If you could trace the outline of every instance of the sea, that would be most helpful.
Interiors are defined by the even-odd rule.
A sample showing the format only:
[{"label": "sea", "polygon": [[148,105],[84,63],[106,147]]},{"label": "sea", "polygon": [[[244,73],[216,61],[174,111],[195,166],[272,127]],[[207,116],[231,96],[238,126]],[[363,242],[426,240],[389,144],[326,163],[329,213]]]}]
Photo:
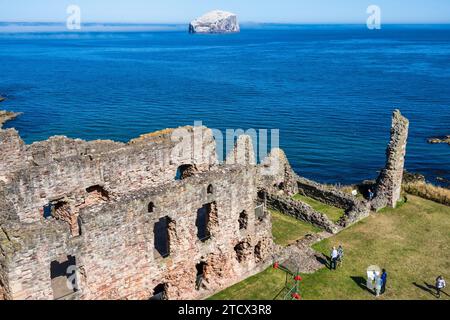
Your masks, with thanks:
[{"label": "sea", "polygon": [[110,139],[124,142],[142,134],[165,128],[192,125],[196,121],[223,132],[228,129],[256,130],[260,135],[266,129],[274,134],[279,130],[279,145],[286,153],[295,171],[305,177],[329,184],[348,184],[375,178],[384,165],[393,109],[399,109],[410,121],[410,134],[407,147],[406,170],[424,174],[429,181],[439,184],[438,178],[450,179],[450,144],[428,144],[427,138],[450,134],[450,25],[382,25],[381,30],[370,30],[364,25],[301,25],[255,24],[242,25],[240,34],[188,35],[187,25],[91,25],[78,31],[69,31],[58,25],[0,23],[0,95],[6,97],[0,108],[24,113],[5,125],[17,129],[27,144],[57,135],[89,140]]}]

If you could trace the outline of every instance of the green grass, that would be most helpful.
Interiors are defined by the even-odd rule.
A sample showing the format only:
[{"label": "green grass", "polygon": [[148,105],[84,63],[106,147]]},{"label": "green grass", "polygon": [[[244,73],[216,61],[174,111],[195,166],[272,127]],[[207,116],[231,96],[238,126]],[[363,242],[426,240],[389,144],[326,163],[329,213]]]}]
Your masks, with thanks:
[{"label": "green grass", "polygon": [[[375,264],[388,270],[388,281],[386,294],[377,299],[435,299],[426,285],[434,285],[435,278],[441,273],[449,283],[450,279],[450,207],[409,195],[408,201],[396,209],[389,209],[369,217],[336,235],[315,245],[315,249],[329,256],[330,247],[342,244],[345,250],[345,259],[342,267],[335,271],[322,269],[312,274],[302,275],[301,289],[303,299],[375,299],[372,294],[357,284],[360,279],[365,279],[365,270],[370,265]],[[272,300],[284,287],[285,276],[283,272],[270,268],[265,271],[247,279],[215,295],[211,299],[249,299]],[[450,299],[444,293],[441,299]],[[450,293],[448,287],[445,292]]]},{"label": "green grass", "polygon": [[272,232],[275,243],[284,246],[286,246],[304,237],[305,235],[320,232],[320,229],[310,224],[286,215],[274,210],[270,210],[272,219]]},{"label": "green grass", "polygon": [[294,200],[298,200],[303,202],[311,206],[313,209],[326,215],[331,221],[336,222],[345,214],[345,210],[340,208],[334,207],[323,203],[314,199],[298,194],[293,197]]},{"label": "green grass", "polygon": [[285,281],[285,274],[281,271],[274,269],[271,267],[264,271],[241,282],[209,298],[209,300],[244,300],[242,299],[251,300],[273,300],[279,293],[283,289]]}]

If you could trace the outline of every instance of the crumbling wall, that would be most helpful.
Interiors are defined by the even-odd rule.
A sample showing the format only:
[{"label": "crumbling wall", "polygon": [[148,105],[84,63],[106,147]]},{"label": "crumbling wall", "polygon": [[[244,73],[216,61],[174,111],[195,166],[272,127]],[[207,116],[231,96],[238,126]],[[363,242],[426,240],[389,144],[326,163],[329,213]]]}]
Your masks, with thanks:
[{"label": "crumbling wall", "polygon": [[301,194],[317,200],[328,205],[344,209],[345,213],[338,223],[341,227],[346,227],[368,216],[370,212],[370,206],[368,202],[364,200],[360,200],[351,195],[341,191],[304,178],[298,178],[297,180],[299,193]]},{"label": "crumbling wall", "polygon": [[[147,188],[118,195],[108,201],[80,208],[79,216],[82,221],[82,234],[73,237],[66,222],[53,219],[26,224],[15,222],[8,226],[17,248],[10,256],[7,275],[10,285],[12,299],[54,299],[49,272],[50,263],[59,257],[70,255],[76,257],[76,265],[79,275],[80,290],[73,295],[78,299],[147,299],[152,296],[154,288],[159,284],[165,284],[167,299],[187,299],[200,298],[241,280],[269,258],[272,246],[270,217],[258,222],[254,213],[257,193],[255,167],[238,166],[222,166],[179,181],[173,181],[157,187]],[[155,223],[165,216],[170,217],[169,230],[170,255],[166,259],[155,253],[153,232]],[[211,238],[204,242],[197,239],[195,222],[197,210],[204,205],[216,203],[212,221]],[[248,238],[250,245],[246,264],[236,260],[235,244]],[[206,262],[204,285],[196,291],[196,264],[202,261]],[[247,229],[239,230],[239,215],[244,210],[249,213]],[[208,192],[208,185],[213,185],[213,193]],[[256,256],[254,248],[260,245]],[[149,213],[149,202],[153,205]]]},{"label": "crumbling wall", "polygon": [[9,295],[8,299],[18,300],[31,299],[53,299],[50,274],[50,266],[52,261],[63,255],[73,255],[75,248],[69,239],[70,231],[68,227],[65,223],[58,221],[51,223],[46,221],[36,223],[23,225],[19,223],[7,223],[2,225],[3,229],[8,236],[8,243],[2,243],[2,247],[6,246],[10,248],[6,262],[7,280],[9,284]]},{"label": "crumbling wall", "polygon": [[8,248],[7,248],[9,240],[8,241],[8,236],[0,225],[0,300],[6,300],[11,298],[9,283],[8,278],[7,261],[7,256],[10,254]]},{"label": "crumbling wall", "polygon": [[14,218],[17,218],[14,211],[10,207],[9,203],[4,195],[3,188],[4,183],[0,181],[0,300],[4,300],[11,299],[11,287],[10,287],[8,274],[9,270],[9,261],[11,256],[14,252],[14,244],[11,239],[11,235],[7,233],[8,229],[7,226],[12,220],[14,224]]},{"label": "crumbling wall", "polygon": [[375,191],[375,196],[372,202],[372,208],[378,210],[387,206],[395,208],[400,198],[406,150],[407,138],[408,138],[409,120],[402,116],[399,110],[394,110],[392,118],[392,123],[390,141],[386,151],[386,166],[381,172],[377,180]]},{"label": "crumbling wall", "polygon": [[[20,220],[29,223],[43,219],[42,214],[43,207],[55,198],[74,197],[75,206],[82,204],[86,188],[96,185],[103,185],[112,195],[155,186],[174,180],[179,166],[188,163],[195,164],[199,172],[207,170],[217,163],[214,141],[211,130],[202,127],[199,129],[204,143],[197,142],[198,138],[191,127],[187,127],[173,139],[173,130],[147,135],[124,144],[107,141],[87,142],[60,137],[53,138],[48,141],[34,144],[27,147],[26,156],[31,164],[22,167],[17,170],[8,171],[9,178],[5,186],[5,191],[19,215]],[[177,148],[181,145],[179,139],[188,141],[178,154]],[[185,153],[186,149],[193,151]]]},{"label": "crumbling wall", "polygon": [[[206,265],[203,284],[203,289],[208,290],[214,290],[214,288],[223,288],[227,286],[230,280],[226,278],[230,276],[237,273],[234,269],[235,267],[234,258],[231,252],[226,253],[218,251],[211,254],[207,256],[206,260]],[[242,275],[238,275],[235,279],[236,282]]]},{"label": "crumbling wall", "polygon": [[257,263],[264,261],[268,259],[268,257],[271,257],[273,253],[273,241],[272,237],[264,236],[266,237],[261,237],[254,247],[254,251],[255,261]]},{"label": "crumbling wall", "polygon": [[348,209],[353,205],[355,201],[354,197],[336,189],[321,184],[304,178],[299,178],[298,183],[299,193],[305,196],[315,199],[328,205],[344,209]]},{"label": "crumbling wall", "polygon": [[282,196],[271,194],[267,194],[267,203],[268,207],[273,209],[279,211],[284,214],[289,215],[295,218],[312,224],[329,232],[335,233],[338,231],[338,227],[330,220],[323,214],[315,210],[308,205],[300,201],[295,200]]},{"label": "crumbling wall", "polygon": [[[274,149],[261,165],[256,165],[251,138],[245,135],[238,138],[234,150],[229,154],[225,165],[218,166],[214,140],[210,129],[185,127],[175,134],[175,130],[169,129],[139,137],[126,144],[109,141],[88,142],[57,137],[25,147],[16,132],[0,131],[0,135],[6,142],[2,147],[16,159],[0,158],[0,166],[7,166],[9,161],[16,163],[0,179],[0,238],[0,294],[9,299],[55,299],[50,279],[50,264],[54,261],[68,256],[75,257],[79,289],[69,299],[149,299],[156,287],[163,288],[168,299],[187,299],[202,298],[239,281],[268,266],[272,262],[275,248],[272,240],[270,215],[266,211],[265,205],[311,223],[330,232],[334,232],[368,215],[369,204],[339,191],[299,177],[294,173],[282,149]],[[290,197],[298,192],[333,206],[344,208],[347,214],[335,225],[325,216],[300,201],[294,201]],[[391,187],[396,197],[398,156],[388,165],[396,170],[394,175],[387,169],[380,179],[378,197]],[[168,257],[155,249],[155,226],[160,220],[167,221]],[[209,207],[208,237],[199,239],[196,221],[199,209]],[[43,220],[43,207],[49,203],[60,204],[52,219]],[[394,151],[388,154],[398,154],[397,145],[407,137],[399,132],[391,141]],[[204,264],[203,283],[198,287],[198,263]],[[180,168],[187,168],[180,178],[175,179]]]},{"label": "crumbling wall", "polygon": [[270,193],[275,194],[283,194],[289,196],[295,195],[298,191],[297,181],[298,177],[296,173],[293,170],[285,154],[281,149],[275,148],[270,153],[262,162],[258,167],[258,178],[259,176],[258,186],[260,190],[265,190]]},{"label": "crumbling wall", "polygon": [[236,254],[236,258],[239,263],[241,263],[245,262],[249,259],[252,258],[253,248],[251,244],[251,238],[247,238],[240,241],[234,246],[234,250]]},{"label": "crumbling wall", "polygon": [[79,139],[71,139],[64,136],[53,136],[47,140],[35,142],[26,146],[26,151],[36,165],[42,165],[47,164],[56,160],[61,160],[66,158],[84,156],[92,157],[110,152],[126,146],[126,144],[109,140],[104,140],[86,141]]},{"label": "crumbling wall", "polygon": [[18,133],[15,129],[11,129],[3,130],[0,129],[0,181],[7,182],[9,181],[8,177],[8,173],[16,169],[26,165],[25,146],[24,142],[20,137]]},{"label": "crumbling wall", "polygon": [[237,139],[236,143],[235,143],[234,147],[226,157],[226,163],[230,165],[236,164],[245,165],[256,165],[256,159],[254,151],[254,148],[251,136],[247,135],[240,135]]}]

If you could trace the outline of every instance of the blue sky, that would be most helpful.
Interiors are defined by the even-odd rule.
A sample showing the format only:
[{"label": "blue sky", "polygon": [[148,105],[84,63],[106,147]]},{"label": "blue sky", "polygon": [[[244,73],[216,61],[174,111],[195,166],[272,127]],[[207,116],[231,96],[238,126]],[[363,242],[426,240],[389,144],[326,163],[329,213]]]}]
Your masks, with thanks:
[{"label": "blue sky", "polygon": [[79,5],[82,13],[82,22],[127,22],[150,23],[185,23],[210,10],[221,9],[234,12],[238,15],[241,22],[271,22],[294,23],[365,23],[367,18],[366,9],[369,5],[376,4],[382,9],[382,23],[450,23],[450,0],[307,0],[141,0],[0,0],[0,21],[27,21],[31,22],[52,21],[66,21],[66,7],[71,4]]}]

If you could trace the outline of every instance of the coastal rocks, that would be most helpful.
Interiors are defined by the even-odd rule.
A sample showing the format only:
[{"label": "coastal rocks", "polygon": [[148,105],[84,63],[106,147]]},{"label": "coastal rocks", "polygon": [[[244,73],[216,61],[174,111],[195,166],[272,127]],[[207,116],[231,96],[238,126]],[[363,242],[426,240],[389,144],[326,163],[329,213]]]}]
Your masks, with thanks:
[{"label": "coastal rocks", "polygon": [[449,186],[450,188],[450,180],[442,177],[437,177],[436,180],[440,182],[448,185],[447,189]]},{"label": "coastal rocks", "polygon": [[13,112],[0,110],[0,129],[2,128],[3,124],[10,120],[12,120],[19,116],[22,113],[17,113]]},{"label": "coastal rocks", "polygon": [[412,173],[405,170],[404,169],[403,178],[403,184],[416,183],[425,183],[426,181],[425,176],[419,173]]},{"label": "coastal rocks", "polygon": [[216,10],[207,13],[204,15],[192,21],[189,26],[189,33],[235,33],[240,32],[240,28],[238,22],[236,14],[224,11]]},{"label": "coastal rocks", "polygon": [[437,144],[446,143],[450,145],[450,135],[445,135],[447,136],[440,137],[436,137],[430,138],[428,139],[428,143],[433,144]]},{"label": "coastal rocks", "polygon": [[374,198],[371,205],[374,210],[378,210],[387,206],[395,208],[400,198],[401,188],[403,177],[404,166],[409,126],[409,120],[402,116],[399,110],[395,110],[393,114],[390,141],[386,151],[386,165],[378,177]]}]

